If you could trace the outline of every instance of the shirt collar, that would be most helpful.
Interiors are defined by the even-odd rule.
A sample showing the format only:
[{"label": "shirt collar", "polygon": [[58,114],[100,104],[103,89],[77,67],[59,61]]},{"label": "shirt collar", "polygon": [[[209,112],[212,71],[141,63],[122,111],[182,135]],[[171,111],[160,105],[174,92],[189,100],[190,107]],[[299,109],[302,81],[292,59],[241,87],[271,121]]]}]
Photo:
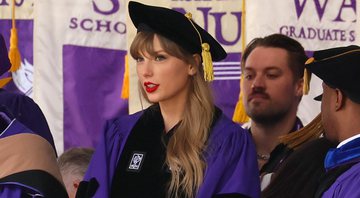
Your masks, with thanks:
[{"label": "shirt collar", "polygon": [[360,134],[358,134],[356,135],[351,137],[344,140],[338,144],[337,148],[339,148],[349,142],[355,139],[360,137]]}]

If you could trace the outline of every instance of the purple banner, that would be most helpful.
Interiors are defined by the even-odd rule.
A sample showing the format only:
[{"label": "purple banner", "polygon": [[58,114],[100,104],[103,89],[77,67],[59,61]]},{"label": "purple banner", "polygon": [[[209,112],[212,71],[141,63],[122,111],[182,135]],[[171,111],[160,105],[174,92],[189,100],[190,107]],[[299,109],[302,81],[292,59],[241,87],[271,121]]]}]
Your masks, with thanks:
[{"label": "purple banner", "polygon": [[124,67],[124,59],[126,51],[89,47],[70,45],[65,45],[63,48],[63,67],[64,115],[64,145],[65,149],[76,146],[80,146],[93,147],[97,145],[99,135],[103,132],[103,128],[106,120],[113,118],[117,115],[122,114],[128,114],[128,105],[127,100],[121,99],[121,95]]},{"label": "purple banner", "polygon": [[240,61],[241,53],[228,53],[228,57],[219,64],[225,64],[223,65],[218,65],[219,63],[214,63],[214,67],[215,79],[212,84],[213,93],[216,105],[230,118],[232,118],[239,95],[240,85]]},{"label": "purple banner", "polygon": [[[21,69],[13,76],[13,81],[10,81],[4,88],[11,91],[26,93],[26,95],[31,95],[32,91],[33,75],[33,20],[16,20],[16,26],[18,34],[18,47],[20,51],[21,57],[21,61],[23,65]],[[12,26],[11,20],[0,19],[0,32],[4,37],[8,49],[9,51],[10,33]],[[3,75],[3,77],[7,76],[11,76],[11,73],[7,73]]]}]

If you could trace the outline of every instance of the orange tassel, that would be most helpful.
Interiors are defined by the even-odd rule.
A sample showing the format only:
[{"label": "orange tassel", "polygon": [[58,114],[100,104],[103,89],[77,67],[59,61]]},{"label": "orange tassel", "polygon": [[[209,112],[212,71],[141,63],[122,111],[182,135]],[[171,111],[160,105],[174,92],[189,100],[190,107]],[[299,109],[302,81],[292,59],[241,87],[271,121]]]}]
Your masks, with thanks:
[{"label": "orange tassel", "polygon": [[241,76],[240,83],[240,93],[239,98],[236,105],[233,116],[232,120],[237,123],[243,124],[249,121],[250,121],[250,119],[249,117],[246,113],[245,108],[243,102],[243,93],[241,92],[242,86],[242,78]]},{"label": "orange tassel", "polygon": [[10,77],[6,77],[8,78],[4,78],[0,79],[0,88],[2,88],[13,79]]},{"label": "orange tassel", "polygon": [[21,56],[18,47],[18,36],[16,27],[15,22],[15,0],[13,0],[12,9],[12,26],[10,38],[10,42],[9,57],[11,64],[12,65],[10,69],[11,72],[15,72],[16,71],[20,68],[21,64]]},{"label": "orange tassel", "polygon": [[[241,92],[242,88],[242,80],[241,80],[243,77],[241,74],[240,84],[240,92],[238,101],[235,108],[232,120],[235,122],[240,123],[242,124],[247,122],[251,120],[250,119],[248,115],[246,113],[245,108],[243,102],[243,93]],[[242,22],[241,31],[242,53],[242,55],[245,49],[246,39],[245,41],[246,35],[245,37],[246,30],[245,32],[246,22],[246,0],[243,0],[242,3]]]},{"label": "orange tassel", "polygon": [[242,101],[242,92],[240,92],[239,100],[238,101],[235,108],[232,121],[242,124],[243,124],[249,121],[250,119],[246,113],[244,105]]},{"label": "orange tassel", "polygon": [[18,39],[17,32],[16,28],[12,28],[11,30],[10,43],[9,57],[12,67],[11,65],[10,71],[13,72],[17,71],[20,68],[21,64],[21,56],[18,47]]},{"label": "orange tassel", "polygon": [[125,67],[123,79],[122,89],[121,98],[124,99],[128,99],[129,97],[129,70],[128,55],[126,55],[125,58]]}]

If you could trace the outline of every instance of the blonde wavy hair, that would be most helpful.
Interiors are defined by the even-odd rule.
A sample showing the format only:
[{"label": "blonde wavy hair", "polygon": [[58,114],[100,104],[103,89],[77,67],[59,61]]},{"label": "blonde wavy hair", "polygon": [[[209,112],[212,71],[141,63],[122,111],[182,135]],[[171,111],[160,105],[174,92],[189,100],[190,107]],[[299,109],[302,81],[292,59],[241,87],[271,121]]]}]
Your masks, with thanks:
[{"label": "blonde wavy hair", "polygon": [[[214,105],[210,87],[203,78],[203,70],[201,64],[197,63],[193,55],[189,53],[172,41],[160,35],[157,35],[163,48],[167,53],[195,66],[198,68],[196,74],[190,77],[191,81],[190,91],[185,110],[184,111],[182,120],[174,133],[167,146],[166,157],[166,164],[170,167],[171,173],[171,180],[168,185],[167,197],[177,197],[184,195],[187,197],[195,197],[199,188],[203,181],[206,164],[202,154],[205,149],[214,114]],[[152,56],[155,55],[153,47],[153,42],[155,33],[147,32],[139,32],[136,36],[130,48],[131,56],[135,58],[146,52]],[[147,95],[142,92],[145,98]]]}]

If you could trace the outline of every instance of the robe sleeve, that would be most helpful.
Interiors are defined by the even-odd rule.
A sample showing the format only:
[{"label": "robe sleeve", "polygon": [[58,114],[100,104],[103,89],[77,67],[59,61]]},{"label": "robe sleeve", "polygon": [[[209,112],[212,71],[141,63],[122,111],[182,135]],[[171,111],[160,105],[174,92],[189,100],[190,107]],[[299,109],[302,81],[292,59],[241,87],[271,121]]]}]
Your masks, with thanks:
[{"label": "robe sleeve", "polygon": [[15,198],[19,197],[18,198],[22,197],[22,191],[21,187],[14,185],[2,185],[0,192],[0,198],[7,198],[12,197],[10,198]]},{"label": "robe sleeve", "polygon": [[224,197],[228,195],[232,197],[260,197],[260,187],[258,167],[256,157],[255,147],[252,139],[249,133],[247,132],[239,126],[233,123],[228,123],[219,123],[220,127],[215,127],[212,136],[210,137],[208,149],[206,156],[207,160],[207,168],[205,174],[204,181],[199,191],[198,197],[211,197],[215,196]]},{"label": "robe sleeve", "polygon": [[352,167],[337,178],[336,180],[330,187],[327,191],[325,191],[322,197],[324,198],[331,197],[344,197],[351,198],[360,197],[360,187],[359,189],[360,181],[360,163],[357,163]]},{"label": "robe sleeve", "polygon": [[6,129],[1,133],[0,140],[0,150],[2,151],[0,157],[0,168],[1,172],[0,183],[0,198],[5,197],[10,197],[14,198],[21,197],[31,197],[31,196],[61,198],[68,197],[62,181],[60,172],[56,162],[56,155],[52,146],[48,141],[26,127],[15,119],[13,119]]},{"label": "robe sleeve", "polygon": [[76,195],[77,198],[83,198],[90,197],[99,198],[110,197],[112,179],[115,173],[116,168],[118,160],[124,145],[129,134],[133,126],[136,122],[136,120],[140,117],[140,113],[139,113],[132,116],[128,116],[120,119],[115,119],[107,122],[104,132],[102,135],[101,140],[98,144],[92,158],[84,177],[84,181],[81,182],[78,191]]},{"label": "robe sleeve", "polygon": [[12,115],[17,118],[17,120],[24,124],[26,126],[37,134],[41,136],[47,140],[53,147],[56,153],[54,141],[51,133],[46,119],[43,113],[38,105],[29,97],[25,95],[9,92],[10,91],[1,90],[0,95],[0,104],[5,106]]}]

